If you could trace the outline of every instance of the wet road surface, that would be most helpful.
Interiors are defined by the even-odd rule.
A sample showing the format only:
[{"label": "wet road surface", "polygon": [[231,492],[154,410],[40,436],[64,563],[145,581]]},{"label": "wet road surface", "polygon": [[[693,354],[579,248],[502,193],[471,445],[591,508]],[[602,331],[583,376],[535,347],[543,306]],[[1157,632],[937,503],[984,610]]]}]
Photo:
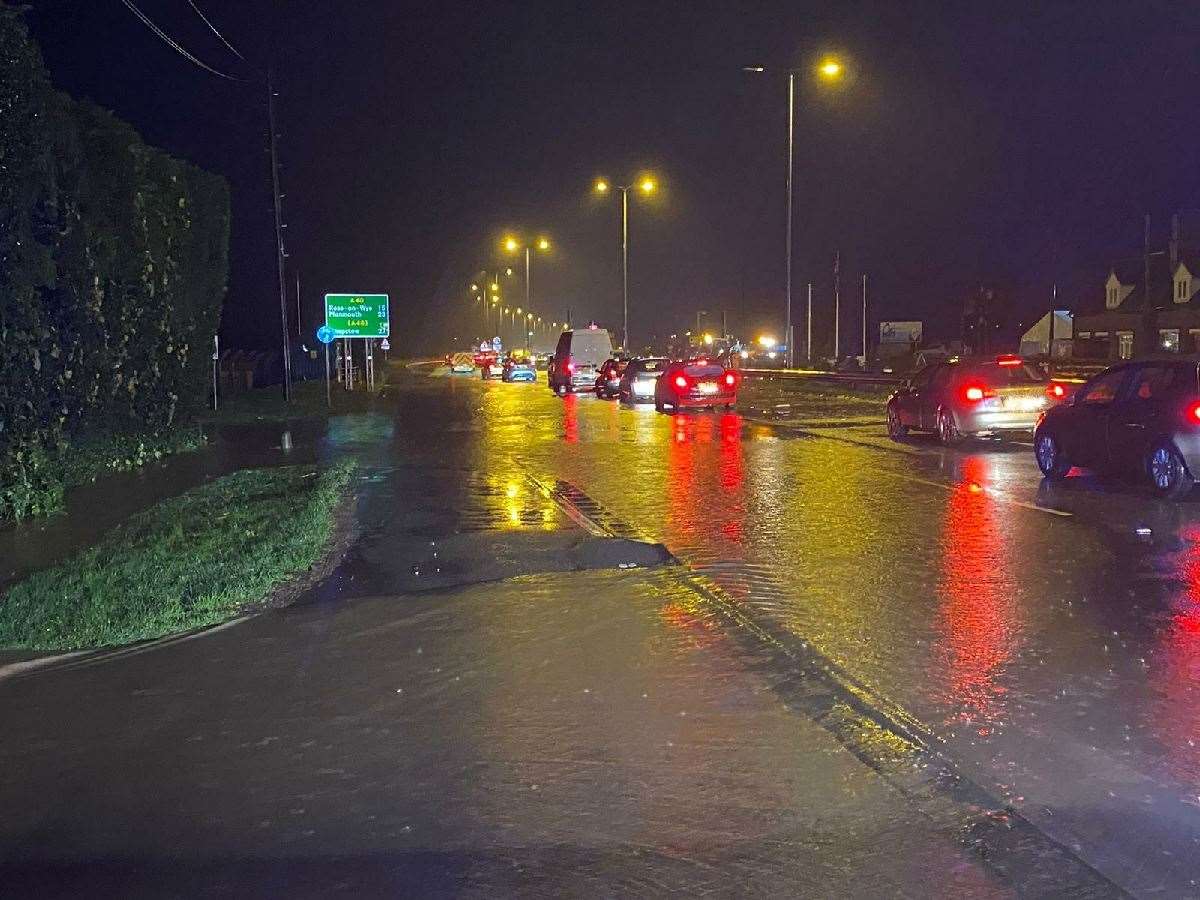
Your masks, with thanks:
[{"label": "wet road surface", "polygon": [[[303,605],[199,638],[101,662],[0,681],[9,734],[0,745],[3,808],[24,810],[1,826],[9,873],[61,891],[102,876],[149,893],[162,878],[189,890],[244,884],[384,890],[415,883],[435,892],[640,893],[659,890],[894,896],[1029,894],[1195,896],[1200,854],[1200,503],[1166,504],[1088,475],[1043,487],[1027,447],[994,444],[947,451],[919,438],[897,446],[869,423],[778,429],[728,413],[667,416],[584,397],[554,398],[543,386],[414,377],[403,382],[394,416],[343,416],[301,453],[354,453],[365,465],[358,503],[362,535],[342,568]],[[580,549],[581,525],[596,534],[659,541],[682,563],[695,590],[672,573],[613,570],[614,554]],[[1003,865],[1005,827],[1034,852],[1063,850],[1062,884]],[[980,822],[968,816],[995,800],[1018,824],[995,826],[971,849]],[[821,691],[797,688],[799,673],[820,674]],[[935,783],[912,782],[915,771],[938,772]]]}]

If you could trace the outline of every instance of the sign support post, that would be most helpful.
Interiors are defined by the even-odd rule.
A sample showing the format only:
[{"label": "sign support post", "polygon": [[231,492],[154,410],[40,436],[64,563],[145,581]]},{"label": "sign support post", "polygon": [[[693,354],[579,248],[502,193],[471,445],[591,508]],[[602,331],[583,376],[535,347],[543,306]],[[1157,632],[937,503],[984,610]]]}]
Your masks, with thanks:
[{"label": "sign support post", "polygon": [[332,408],[331,391],[330,368],[330,359],[329,346],[334,338],[332,329],[324,325],[317,329],[317,338],[324,346],[325,370],[325,379],[327,407]]},{"label": "sign support post", "polygon": [[370,391],[374,385],[374,365],[371,341],[380,338],[387,339],[390,334],[390,303],[388,294],[374,294],[330,293],[325,295],[325,328],[329,330],[329,339],[343,338],[344,345],[346,390],[353,390],[354,376],[352,338],[364,338],[364,363],[363,370],[364,386]]}]

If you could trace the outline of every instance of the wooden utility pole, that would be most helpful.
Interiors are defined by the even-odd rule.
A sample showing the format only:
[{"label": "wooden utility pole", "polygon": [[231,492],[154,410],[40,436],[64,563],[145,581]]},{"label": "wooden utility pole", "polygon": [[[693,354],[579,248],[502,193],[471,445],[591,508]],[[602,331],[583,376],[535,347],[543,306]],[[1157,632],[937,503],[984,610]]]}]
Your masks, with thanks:
[{"label": "wooden utility pole", "polygon": [[1153,304],[1151,293],[1150,255],[1150,237],[1151,217],[1147,213],[1144,218],[1144,297],[1142,323],[1143,334],[1140,343],[1140,350],[1143,354],[1153,352],[1158,345]]},{"label": "wooden utility pole", "polygon": [[277,148],[277,139],[274,106],[274,96],[272,76],[268,69],[267,80],[267,98],[271,171],[273,192],[279,290],[281,314],[283,381],[285,401],[291,402],[291,367],[285,275],[285,249],[283,239],[282,211]]}]

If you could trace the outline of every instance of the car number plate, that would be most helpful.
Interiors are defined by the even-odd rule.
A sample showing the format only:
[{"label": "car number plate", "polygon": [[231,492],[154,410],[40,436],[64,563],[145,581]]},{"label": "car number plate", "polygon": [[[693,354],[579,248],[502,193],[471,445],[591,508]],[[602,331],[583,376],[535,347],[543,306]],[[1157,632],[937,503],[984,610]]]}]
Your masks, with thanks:
[{"label": "car number plate", "polygon": [[699,393],[707,395],[716,394],[718,391],[718,385],[714,382],[703,382],[699,384]]}]

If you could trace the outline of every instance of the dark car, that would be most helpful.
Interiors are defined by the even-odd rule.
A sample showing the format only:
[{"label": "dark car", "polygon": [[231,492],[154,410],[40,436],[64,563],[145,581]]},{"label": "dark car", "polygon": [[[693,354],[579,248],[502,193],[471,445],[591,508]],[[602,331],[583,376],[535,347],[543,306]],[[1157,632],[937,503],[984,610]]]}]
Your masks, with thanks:
[{"label": "dark car", "polygon": [[624,370],[619,383],[619,400],[623,403],[631,404],[638,403],[648,403],[654,400],[656,382],[671,362],[665,357],[644,357],[631,360]]},{"label": "dark car", "polygon": [[886,410],[888,434],[895,440],[900,440],[911,430],[933,431],[947,445],[957,444],[965,437],[997,437],[1018,432],[1032,432],[1040,414],[1065,394],[1063,386],[1050,380],[1040,371],[1017,356],[1003,355],[989,358],[950,358],[929,363],[917,372],[889,397]]},{"label": "dark car", "polygon": [[1069,400],[1047,411],[1037,424],[1033,443],[1038,467],[1048,478],[1061,479],[1075,466],[1131,474],[1146,482],[1156,494],[1166,498],[1183,497],[1193,486],[1195,473],[1200,472],[1200,360],[1191,357],[1125,363],[1109,368],[1082,385]]},{"label": "dark car", "polygon": [[654,399],[656,409],[661,412],[668,410],[677,411],[688,408],[714,408],[720,405],[728,409],[735,405],[737,388],[740,377],[738,373],[706,358],[698,358],[671,362],[656,381]]},{"label": "dark car", "polygon": [[604,362],[599,371],[596,381],[596,392],[599,397],[606,399],[612,399],[617,397],[619,393],[621,377],[629,363],[625,360],[613,358]]}]

